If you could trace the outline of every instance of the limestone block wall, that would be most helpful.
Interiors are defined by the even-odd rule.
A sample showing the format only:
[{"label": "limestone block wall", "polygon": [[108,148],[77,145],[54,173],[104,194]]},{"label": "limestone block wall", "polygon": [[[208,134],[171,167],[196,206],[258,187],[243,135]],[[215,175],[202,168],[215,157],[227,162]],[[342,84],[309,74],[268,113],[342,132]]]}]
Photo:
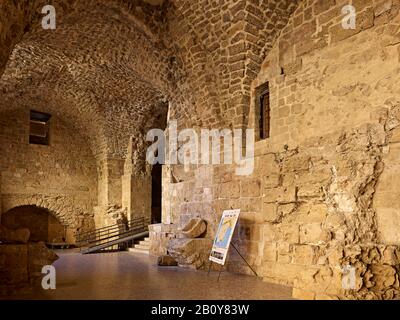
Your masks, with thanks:
[{"label": "limestone block wall", "polygon": [[[312,6],[303,1],[263,65],[261,73],[253,84],[254,89],[268,80],[271,90],[272,124],[270,141],[258,142],[258,150],[295,149],[298,155],[287,163],[292,169],[287,168],[284,160],[278,188],[267,192],[267,199],[263,199],[263,212],[273,227],[267,223],[263,252],[266,278],[284,279],[294,286],[294,296],[319,299],[327,294],[342,296],[376,298],[395,298],[399,292],[398,281],[399,261],[396,255],[398,251],[397,201],[390,201],[393,185],[385,178],[396,174],[396,166],[392,159],[396,157],[396,133],[399,95],[395,85],[398,81],[399,3],[371,1],[354,2],[357,12],[357,30],[349,32],[341,27],[341,3],[316,1]],[[357,286],[352,292],[344,291],[341,282],[342,276],[341,269],[347,263],[357,268]],[[306,212],[314,217],[310,220],[292,218],[303,209],[306,202]],[[269,214],[277,214],[283,233],[278,234],[278,241],[274,241],[277,220]],[[294,246],[281,241],[288,237]],[[303,269],[298,265],[318,267]],[[285,260],[292,262],[285,269]]]},{"label": "limestone block wall", "polygon": [[97,202],[97,177],[96,162],[86,141],[82,138],[60,118],[52,117],[50,121],[50,145],[46,146],[29,144],[29,109],[25,108],[6,113],[0,113],[0,159],[2,212],[5,212],[15,207],[27,205],[33,205],[46,209],[62,223],[71,229],[71,233],[78,230],[86,230],[94,227],[93,208]]},{"label": "limestone block wall", "polygon": [[[398,235],[397,158],[397,132],[399,124],[399,21],[399,3],[390,1],[352,1],[357,11],[357,29],[349,31],[341,28],[342,8],[348,1],[310,1],[301,2],[268,54],[256,79],[252,82],[248,126],[256,128],[255,92],[258,86],[268,81],[271,93],[271,138],[256,143],[255,171],[246,178],[235,175],[234,167],[224,166],[199,167],[186,172],[179,166],[173,166],[164,174],[163,221],[178,224],[186,214],[201,215],[210,225],[210,238],[223,209],[242,208],[241,216],[234,240],[248,260],[265,280],[294,286],[293,297],[311,299],[351,298],[392,299],[399,296],[399,263],[400,251]],[[356,282],[352,290],[344,290],[342,268],[349,265],[356,269]],[[228,259],[228,269],[251,273],[233,254]]]}]

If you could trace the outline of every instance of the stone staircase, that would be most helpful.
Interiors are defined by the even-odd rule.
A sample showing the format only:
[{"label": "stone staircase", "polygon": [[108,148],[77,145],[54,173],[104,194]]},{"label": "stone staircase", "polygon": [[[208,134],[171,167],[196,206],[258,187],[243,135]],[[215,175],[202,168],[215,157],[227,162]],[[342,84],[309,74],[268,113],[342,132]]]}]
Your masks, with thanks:
[{"label": "stone staircase", "polygon": [[135,243],[132,247],[128,249],[130,253],[131,252],[138,253],[149,254],[150,248],[150,241],[149,237],[146,237],[136,242]]}]

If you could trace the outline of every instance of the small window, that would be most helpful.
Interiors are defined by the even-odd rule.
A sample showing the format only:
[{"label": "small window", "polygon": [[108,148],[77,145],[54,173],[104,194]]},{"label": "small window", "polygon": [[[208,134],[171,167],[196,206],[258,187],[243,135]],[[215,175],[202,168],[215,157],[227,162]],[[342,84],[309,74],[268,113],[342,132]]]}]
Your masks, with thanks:
[{"label": "small window", "polygon": [[30,111],[30,127],[29,142],[30,144],[49,145],[49,124],[51,115],[35,111]]},{"label": "small window", "polygon": [[265,83],[256,89],[256,105],[258,124],[258,128],[259,132],[258,137],[261,140],[266,139],[270,137],[270,100],[269,83]]}]

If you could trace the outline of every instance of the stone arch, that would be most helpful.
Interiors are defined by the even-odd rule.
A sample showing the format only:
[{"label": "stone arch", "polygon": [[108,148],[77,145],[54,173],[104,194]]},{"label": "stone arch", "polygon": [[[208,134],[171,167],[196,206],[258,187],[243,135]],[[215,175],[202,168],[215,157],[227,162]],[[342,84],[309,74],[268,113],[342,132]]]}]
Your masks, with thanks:
[{"label": "stone arch", "polygon": [[56,243],[65,242],[67,239],[67,226],[61,223],[56,214],[44,208],[33,205],[27,205],[25,206],[17,206],[3,213],[1,217],[1,224],[10,229],[15,229],[26,228],[30,230],[30,235],[29,242],[38,242],[43,241],[47,243]]},{"label": "stone arch", "polygon": [[70,198],[63,196],[49,196],[34,194],[36,195],[2,195],[2,212],[4,213],[15,208],[25,206],[33,206],[46,210],[62,224],[70,230],[71,234],[82,231],[90,230],[94,228],[93,214],[89,212],[88,208],[85,208],[76,206]]}]

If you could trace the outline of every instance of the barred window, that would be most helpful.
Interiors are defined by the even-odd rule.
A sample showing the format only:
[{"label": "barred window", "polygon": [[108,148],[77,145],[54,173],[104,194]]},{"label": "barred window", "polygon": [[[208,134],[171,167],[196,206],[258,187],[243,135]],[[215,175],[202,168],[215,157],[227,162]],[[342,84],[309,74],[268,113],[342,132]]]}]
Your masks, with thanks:
[{"label": "barred window", "polygon": [[270,137],[270,98],[269,83],[267,82],[256,89],[256,106],[258,122],[258,133],[259,131],[258,138],[261,140],[266,139]]}]

